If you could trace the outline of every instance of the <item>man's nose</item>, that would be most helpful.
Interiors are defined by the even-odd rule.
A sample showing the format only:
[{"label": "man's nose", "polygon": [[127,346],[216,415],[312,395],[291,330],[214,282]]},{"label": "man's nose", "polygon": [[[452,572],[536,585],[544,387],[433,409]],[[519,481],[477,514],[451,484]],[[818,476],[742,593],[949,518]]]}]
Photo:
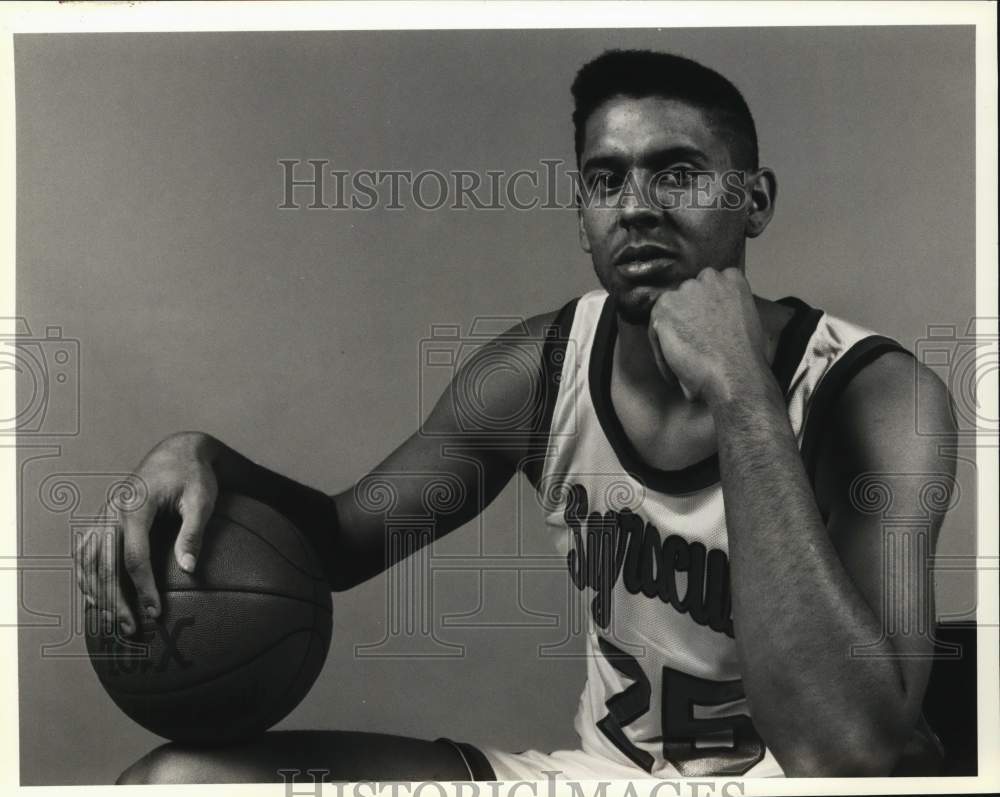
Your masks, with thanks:
[{"label": "man's nose", "polygon": [[659,222],[660,210],[650,198],[650,181],[641,176],[637,176],[632,178],[620,196],[619,207],[619,219],[622,226],[626,228],[652,226]]}]

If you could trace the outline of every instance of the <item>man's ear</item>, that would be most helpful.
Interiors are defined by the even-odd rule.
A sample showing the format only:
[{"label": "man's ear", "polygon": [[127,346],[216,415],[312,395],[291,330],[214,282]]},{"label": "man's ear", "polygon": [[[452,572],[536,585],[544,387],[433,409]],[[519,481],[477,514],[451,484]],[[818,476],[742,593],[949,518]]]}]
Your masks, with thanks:
[{"label": "man's ear", "polygon": [[763,167],[749,174],[746,185],[747,197],[749,203],[745,227],[745,235],[749,238],[754,238],[760,235],[768,225],[774,213],[777,190],[776,176],[770,168]]},{"label": "man's ear", "polygon": [[581,247],[585,253],[591,253],[591,246],[585,228],[582,208],[580,204],[580,198],[578,195],[577,200],[578,237]]}]

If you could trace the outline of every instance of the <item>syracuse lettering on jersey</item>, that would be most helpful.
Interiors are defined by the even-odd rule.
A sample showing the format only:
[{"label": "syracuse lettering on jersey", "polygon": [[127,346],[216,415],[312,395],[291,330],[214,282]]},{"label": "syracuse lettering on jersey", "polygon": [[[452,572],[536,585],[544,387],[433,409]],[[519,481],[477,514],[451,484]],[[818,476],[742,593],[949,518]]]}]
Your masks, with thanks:
[{"label": "syracuse lettering on jersey", "polygon": [[[700,543],[687,541],[677,535],[669,535],[662,541],[658,529],[627,508],[621,511],[590,512],[587,491],[582,485],[574,484],[569,488],[564,513],[565,524],[572,530],[574,545],[566,557],[572,582],[580,591],[589,586],[596,593],[591,606],[593,618],[599,627],[606,630],[611,620],[612,591],[620,576],[624,587],[630,594],[659,599],[679,612],[688,614],[694,622],[733,637],[728,556],[723,550],[708,550]],[[679,595],[676,574],[686,572],[687,585],[683,596]]]}]

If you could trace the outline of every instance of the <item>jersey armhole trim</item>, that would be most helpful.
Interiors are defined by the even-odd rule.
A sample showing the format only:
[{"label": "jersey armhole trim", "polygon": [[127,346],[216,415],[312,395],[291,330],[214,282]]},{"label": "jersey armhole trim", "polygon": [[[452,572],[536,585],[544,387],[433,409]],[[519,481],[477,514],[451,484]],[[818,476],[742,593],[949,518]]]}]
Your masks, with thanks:
[{"label": "jersey armhole trim", "polygon": [[545,328],[545,338],[542,349],[541,358],[542,396],[537,426],[533,432],[533,440],[527,456],[522,464],[522,470],[531,483],[537,486],[541,478],[543,464],[548,448],[552,419],[562,380],[566,356],[565,356],[579,298],[574,298],[565,304],[557,313],[552,323]]},{"label": "jersey armhole trim", "polygon": [[466,742],[455,741],[446,737],[437,738],[436,743],[447,745],[454,749],[461,758],[470,776],[470,781],[491,782],[497,781],[497,777],[489,760],[483,752],[474,746]]},{"label": "jersey armhole trim", "polygon": [[792,308],[795,312],[781,333],[772,364],[772,371],[778,382],[783,395],[787,397],[794,375],[800,364],[809,342],[815,332],[824,313],[821,309],[814,308],[796,297],[789,296],[779,299],[777,303]]},{"label": "jersey armhole trim", "polygon": [[821,380],[811,400],[804,424],[801,453],[810,485],[815,489],[815,479],[821,445],[839,400],[850,381],[863,369],[885,354],[899,352],[913,356],[910,352],[893,339],[879,335],[871,335],[860,340],[848,349]]}]

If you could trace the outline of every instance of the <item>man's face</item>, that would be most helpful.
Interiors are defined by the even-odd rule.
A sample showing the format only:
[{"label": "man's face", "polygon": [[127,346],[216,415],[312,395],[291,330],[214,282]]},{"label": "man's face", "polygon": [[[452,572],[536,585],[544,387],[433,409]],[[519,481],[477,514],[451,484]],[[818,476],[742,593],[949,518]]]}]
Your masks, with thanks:
[{"label": "man's face", "polygon": [[587,119],[581,162],[582,183],[580,217],[581,244],[591,255],[600,284],[615,298],[622,320],[635,324],[647,323],[651,307],[662,291],[676,286],[707,268],[742,267],[744,262],[746,213],[741,177],[736,175],[726,139],[727,131],[714,125],[708,114],[682,101],[656,97],[634,98],[619,96],[602,103]]}]

